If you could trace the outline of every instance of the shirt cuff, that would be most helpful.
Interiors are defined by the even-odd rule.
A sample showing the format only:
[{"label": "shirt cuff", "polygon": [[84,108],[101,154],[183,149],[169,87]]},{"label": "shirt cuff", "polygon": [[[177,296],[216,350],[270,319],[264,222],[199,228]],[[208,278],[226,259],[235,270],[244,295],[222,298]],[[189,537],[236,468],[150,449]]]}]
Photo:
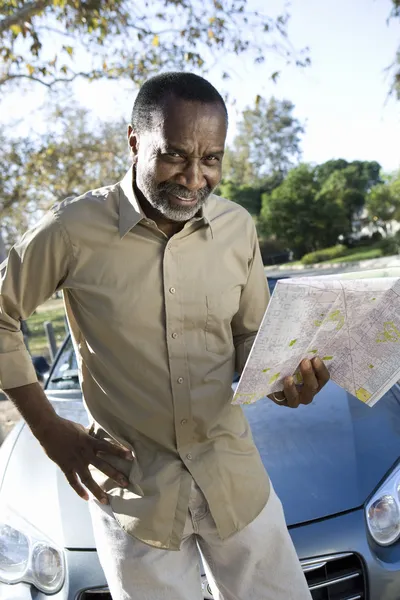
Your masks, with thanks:
[{"label": "shirt cuff", "polygon": [[0,389],[6,390],[15,388],[34,383],[38,381],[35,369],[29,352],[25,349],[20,349],[14,351],[0,354]]}]

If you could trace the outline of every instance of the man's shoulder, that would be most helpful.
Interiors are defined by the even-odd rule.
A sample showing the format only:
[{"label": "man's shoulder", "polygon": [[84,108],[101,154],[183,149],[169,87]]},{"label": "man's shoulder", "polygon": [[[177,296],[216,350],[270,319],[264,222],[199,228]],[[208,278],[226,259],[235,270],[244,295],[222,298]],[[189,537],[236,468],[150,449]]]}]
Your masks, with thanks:
[{"label": "man's shoulder", "polygon": [[253,231],[255,227],[254,220],[251,214],[242,206],[237,203],[212,193],[209,200],[208,211],[207,215],[211,223],[218,223],[225,227],[231,229],[232,227],[236,230],[242,230],[243,233],[247,232],[249,233]]},{"label": "man's shoulder", "polygon": [[87,208],[93,208],[97,206],[99,209],[106,205],[118,195],[119,189],[119,183],[89,190],[80,195],[71,195],[55,203],[52,208],[53,212],[61,214],[67,213],[72,214],[75,212],[79,213]]},{"label": "man's shoulder", "polygon": [[51,210],[57,219],[61,221],[66,225],[78,225],[89,221],[92,223],[99,219],[100,221],[108,218],[114,220],[116,216],[117,212],[119,196],[119,183],[92,189],[80,195],[68,197],[55,203],[51,208]]},{"label": "man's shoulder", "polygon": [[237,203],[223,197],[219,196],[213,193],[210,197],[210,218],[220,217],[225,215],[230,216],[234,216],[239,219],[246,222],[253,221],[253,219],[251,215],[244,207]]}]

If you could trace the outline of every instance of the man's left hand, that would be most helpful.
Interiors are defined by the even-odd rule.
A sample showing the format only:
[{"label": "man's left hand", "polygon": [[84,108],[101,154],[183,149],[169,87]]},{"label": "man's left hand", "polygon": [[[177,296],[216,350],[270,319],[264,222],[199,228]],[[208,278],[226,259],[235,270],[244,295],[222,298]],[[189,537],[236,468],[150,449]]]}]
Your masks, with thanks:
[{"label": "man's left hand", "polygon": [[275,399],[272,394],[268,397],[277,404],[292,408],[296,408],[301,404],[310,404],[313,400],[315,396],[326,384],[329,380],[330,376],[325,364],[318,357],[311,360],[305,359],[300,364],[300,370],[303,381],[303,385],[295,385],[293,377],[286,377],[284,381],[284,391],[275,393]]}]

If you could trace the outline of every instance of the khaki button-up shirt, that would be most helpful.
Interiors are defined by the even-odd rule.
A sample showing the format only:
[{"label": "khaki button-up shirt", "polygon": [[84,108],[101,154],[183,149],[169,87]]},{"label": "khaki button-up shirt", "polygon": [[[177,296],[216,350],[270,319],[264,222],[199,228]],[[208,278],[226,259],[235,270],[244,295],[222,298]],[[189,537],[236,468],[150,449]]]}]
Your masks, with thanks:
[{"label": "khaki button-up shirt", "polygon": [[241,407],[231,405],[233,372],[243,368],[263,316],[269,296],[253,219],[241,206],[213,195],[208,199],[200,214],[170,239],[145,217],[133,192],[131,169],[120,183],[59,203],[11,250],[8,260],[1,267],[0,300],[0,387],[8,389],[36,382],[36,376],[20,330],[20,323],[57,290],[63,289],[65,306],[78,359],[84,401],[92,423],[92,435],[116,440],[133,451],[134,462],[109,457],[109,461],[129,476],[130,485],[126,490],[94,469],[95,477],[109,494],[114,514],[127,532],[150,545],[170,549],[179,549],[186,518],[192,477],[206,497],[220,536],[223,540],[252,521],[264,507],[269,495],[269,482]]}]

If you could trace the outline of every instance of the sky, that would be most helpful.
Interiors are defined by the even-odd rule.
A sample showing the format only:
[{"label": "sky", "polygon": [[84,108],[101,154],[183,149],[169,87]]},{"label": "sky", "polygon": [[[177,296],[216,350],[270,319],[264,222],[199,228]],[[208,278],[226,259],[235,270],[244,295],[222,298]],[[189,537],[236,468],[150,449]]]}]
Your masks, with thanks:
[{"label": "sky", "polygon": [[[386,23],[391,7],[391,0],[292,0],[289,6],[291,17],[288,29],[290,42],[298,49],[309,45],[312,64],[306,70],[284,65],[282,74],[275,85],[268,76],[283,65],[274,54],[268,54],[266,64],[256,67],[242,57],[232,62],[232,79],[228,82],[221,80],[216,69],[207,76],[216,87],[227,91],[235,103],[228,106],[230,121],[229,141],[232,142],[240,113],[246,106],[253,105],[257,95],[290,99],[295,106],[294,115],[306,125],[302,143],[302,161],[316,163],[340,157],[350,160],[378,160],[386,173],[400,168],[400,101],[388,97],[390,80],[384,70],[392,63],[400,42],[400,20]],[[129,83],[78,81],[74,88],[80,103],[89,107],[95,117],[102,120],[123,116],[128,122],[135,92]],[[35,88],[24,96],[12,94],[2,102],[0,120],[17,123],[16,131],[23,131],[31,117],[27,112],[27,107],[34,109],[41,106],[45,97],[45,90]],[[277,12],[284,5],[282,0],[269,0],[268,9]],[[38,130],[46,128],[39,112],[33,126]],[[263,6],[262,0],[248,0],[251,5]]]}]

